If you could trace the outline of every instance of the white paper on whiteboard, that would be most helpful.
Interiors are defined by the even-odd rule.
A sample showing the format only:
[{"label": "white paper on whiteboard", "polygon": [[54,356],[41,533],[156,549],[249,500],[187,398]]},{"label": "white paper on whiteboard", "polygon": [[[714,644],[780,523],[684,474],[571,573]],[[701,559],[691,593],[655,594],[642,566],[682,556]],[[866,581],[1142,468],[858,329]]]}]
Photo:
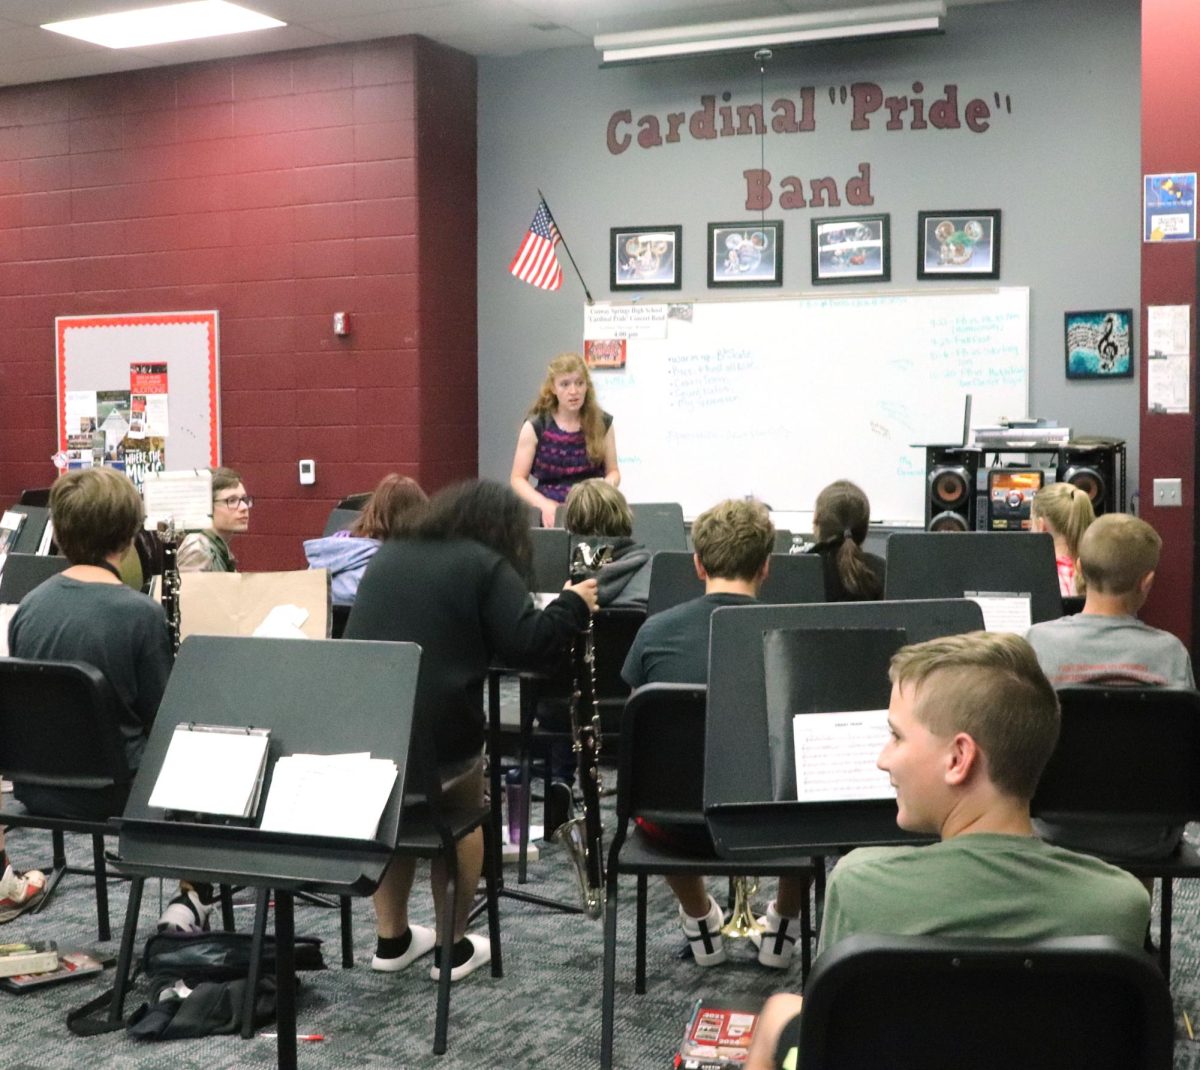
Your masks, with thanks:
[{"label": "white paper on whiteboard", "polygon": [[174,522],[178,529],[197,530],[208,528],[212,520],[212,477],[209,469],[188,469],[179,471],[146,472],[143,488],[147,528],[153,529],[159,522]]},{"label": "white paper on whiteboard", "polygon": [[810,802],[865,800],[895,798],[895,792],[886,773],[876,767],[876,761],[889,736],[886,710],[796,714],[793,718],[793,727],[798,801]]},{"label": "white paper on whiteboard", "polygon": [[1032,624],[1031,615],[1031,598],[1028,592],[995,592],[965,591],[963,597],[976,603],[982,611],[985,629],[990,632],[1001,632],[1025,636]]}]

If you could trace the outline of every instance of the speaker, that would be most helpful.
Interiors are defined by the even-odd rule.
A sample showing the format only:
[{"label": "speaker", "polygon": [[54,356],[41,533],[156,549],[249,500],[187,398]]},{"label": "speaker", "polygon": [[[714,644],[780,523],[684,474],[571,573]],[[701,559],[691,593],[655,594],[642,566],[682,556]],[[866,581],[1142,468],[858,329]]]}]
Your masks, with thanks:
[{"label": "speaker", "polygon": [[980,454],[978,450],[955,447],[926,447],[926,493],[925,526],[928,531],[951,532],[975,530],[977,513],[977,483]]},{"label": "speaker", "polygon": [[1056,475],[1058,482],[1069,482],[1085,491],[1091,500],[1095,516],[1122,509],[1116,459],[1118,451],[1116,446],[1096,446],[1078,447],[1067,444],[1061,451]]}]

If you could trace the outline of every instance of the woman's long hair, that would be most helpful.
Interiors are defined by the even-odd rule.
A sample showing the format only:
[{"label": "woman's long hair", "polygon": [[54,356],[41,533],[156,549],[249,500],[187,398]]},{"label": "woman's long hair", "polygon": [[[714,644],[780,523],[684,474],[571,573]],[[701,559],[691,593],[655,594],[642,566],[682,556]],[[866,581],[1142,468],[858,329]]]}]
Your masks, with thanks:
[{"label": "woman's long hair", "polygon": [[415,480],[392,472],[384,477],[367,499],[359,516],[349,530],[349,534],[353,536],[385,540],[399,533],[404,525],[411,526],[412,521],[408,514],[418,514],[429,499]]},{"label": "woman's long hair", "polygon": [[875,599],[883,596],[880,581],[868,564],[861,546],[867,535],[870,516],[869,502],[864,492],[855,484],[846,480],[838,480],[826,487],[818,494],[814,510],[814,533],[817,539],[816,550],[833,553],[837,572],[843,587],[851,594],[862,599]]},{"label": "woman's long hair", "polygon": [[[1068,482],[1056,482],[1036,491],[1031,506],[1031,516],[1044,522],[1052,535],[1058,535],[1065,540],[1072,560],[1078,562],[1080,543],[1085,532],[1095,519],[1094,509],[1090,498],[1086,491]],[[1075,574],[1076,591],[1081,595],[1086,594],[1086,584],[1081,570],[1077,566]]]},{"label": "woman's long hair", "polygon": [[582,376],[586,389],[584,402],[580,412],[581,426],[584,436],[588,457],[595,464],[600,464],[604,458],[604,442],[606,434],[602,412],[596,400],[594,387],[586,363],[578,353],[564,352],[555,357],[550,363],[538,396],[527,414],[527,418],[541,417],[548,420],[556,411],[558,402],[554,389],[554,382],[559,376],[578,373]]},{"label": "woman's long hair", "polygon": [[413,528],[412,534],[418,537],[437,541],[459,539],[474,540],[494,550],[507,560],[524,579],[528,580],[531,570],[532,550],[529,532],[529,507],[519,499],[510,486],[487,480],[468,480],[447,487],[435,494]]}]

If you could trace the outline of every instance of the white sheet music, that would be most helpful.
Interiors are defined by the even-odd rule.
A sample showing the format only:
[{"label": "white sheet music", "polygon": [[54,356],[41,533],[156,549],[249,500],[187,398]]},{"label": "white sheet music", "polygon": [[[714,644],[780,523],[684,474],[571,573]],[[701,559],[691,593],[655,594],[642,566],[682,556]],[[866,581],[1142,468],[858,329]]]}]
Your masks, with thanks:
[{"label": "white sheet music", "polygon": [[963,597],[979,605],[983,613],[985,629],[990,632],[1004,632],[1024,636],[1032,625],[1031,614],[1031,595],[1027,592],[1001,592],[965,591]]},{"label": "white sheet music", "polygon": [[875,762],[888,739],[887,710],[797,714],[793,718],[793,726],[798,800],[806,802],[863,800],[894,798],[895,793],[887,774],[877,768]]},{"label": "white sheet music", "polygon": [[373,839],[398,774],[395,763],[387,759],[375,759],[362,754],[320,755],[296,754],[279,758],[275,764],[260,830],[365,840]]},{"label": "white sheet music", "polygon": [[208,469],[189,469],[181,471],[147,472],[144,477],[143,492],[146,516],[146,527],[153,529],[159,521],[168,522],[173,520],[177,528],[198,530],[210,527],[212,518],[212,475]]},{"label": "white sheet music", "polygon": [[265,768],[269,734],[268,730],[239,728],[235,726],[192,726],[181,723],[175,729],[149,801],[150,806],[174,810],[241,817],[250,816],[256,808]]}]

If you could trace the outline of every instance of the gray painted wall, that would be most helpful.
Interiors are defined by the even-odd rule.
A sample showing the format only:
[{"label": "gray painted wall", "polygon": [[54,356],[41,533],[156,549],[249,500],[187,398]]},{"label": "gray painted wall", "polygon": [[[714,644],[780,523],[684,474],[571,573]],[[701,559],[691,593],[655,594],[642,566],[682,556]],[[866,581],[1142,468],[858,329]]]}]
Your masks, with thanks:
[{"label": "gray painted wall", "polygon": [[[777,180],[784,175],[838,178],[840,188],[862,160],[872,163],[873,210],[892,214],[892,290],[915,289],[916,216],[919,209],[999,208],[1003,211],[1000,284],[1030,287],[1030,413],[1066,421],[1079,433],[1120,435],[1128,439],[1130,491],[1137,474],[1137,380],[1091,383],[1067,382],[1064,372],[1063,313],[1067,310],[1131,307],[1139,329],[1140,18],[1138,0],[1021,0],[951,9],[945,36],[776,52],[765,73],[765,103],[816,86],[816,129],[810,133],[766,135],[765,166]],[[683,224],[683,299],[708,297],[705,252],[707,222],[746,219],[744,170],[759,167],[760,138],[753,136],[692,140],[611,155],[605,144],[609,116],[618,109],[659,116],[699,108],[701,94],[731,92],[733,106],[759,102],[759,67],[750,59],[723,57],[601,70],[591,48],[479,61],[479,325],[480,475],[506,479],[518,428],[553,354],[581,348],[583,292],[568,265],[563,290],[548,294],[511,278],[506,271],[543,190],[596,300],[628,298],[608,292],[608,246],[610,225]],[[850,106],[829,104],[828,88],[874,81],[888,94],[908,94],[919,79],[927,108],[949,83],[958,83],[960,116],[968,98],[983,97],[995,112],[990,130],[884,130],[884,112],[875,113],[869,131],[850,131]],[[855,208],[779,210],[778,199],[766,215],[785,220],[785,292],[810,291],[809,219],[853,212]],[[1011,113],[996,112],[992,93],[1011,97]],[[821,287],[826,294],[858,292],[856,287]]]}]

